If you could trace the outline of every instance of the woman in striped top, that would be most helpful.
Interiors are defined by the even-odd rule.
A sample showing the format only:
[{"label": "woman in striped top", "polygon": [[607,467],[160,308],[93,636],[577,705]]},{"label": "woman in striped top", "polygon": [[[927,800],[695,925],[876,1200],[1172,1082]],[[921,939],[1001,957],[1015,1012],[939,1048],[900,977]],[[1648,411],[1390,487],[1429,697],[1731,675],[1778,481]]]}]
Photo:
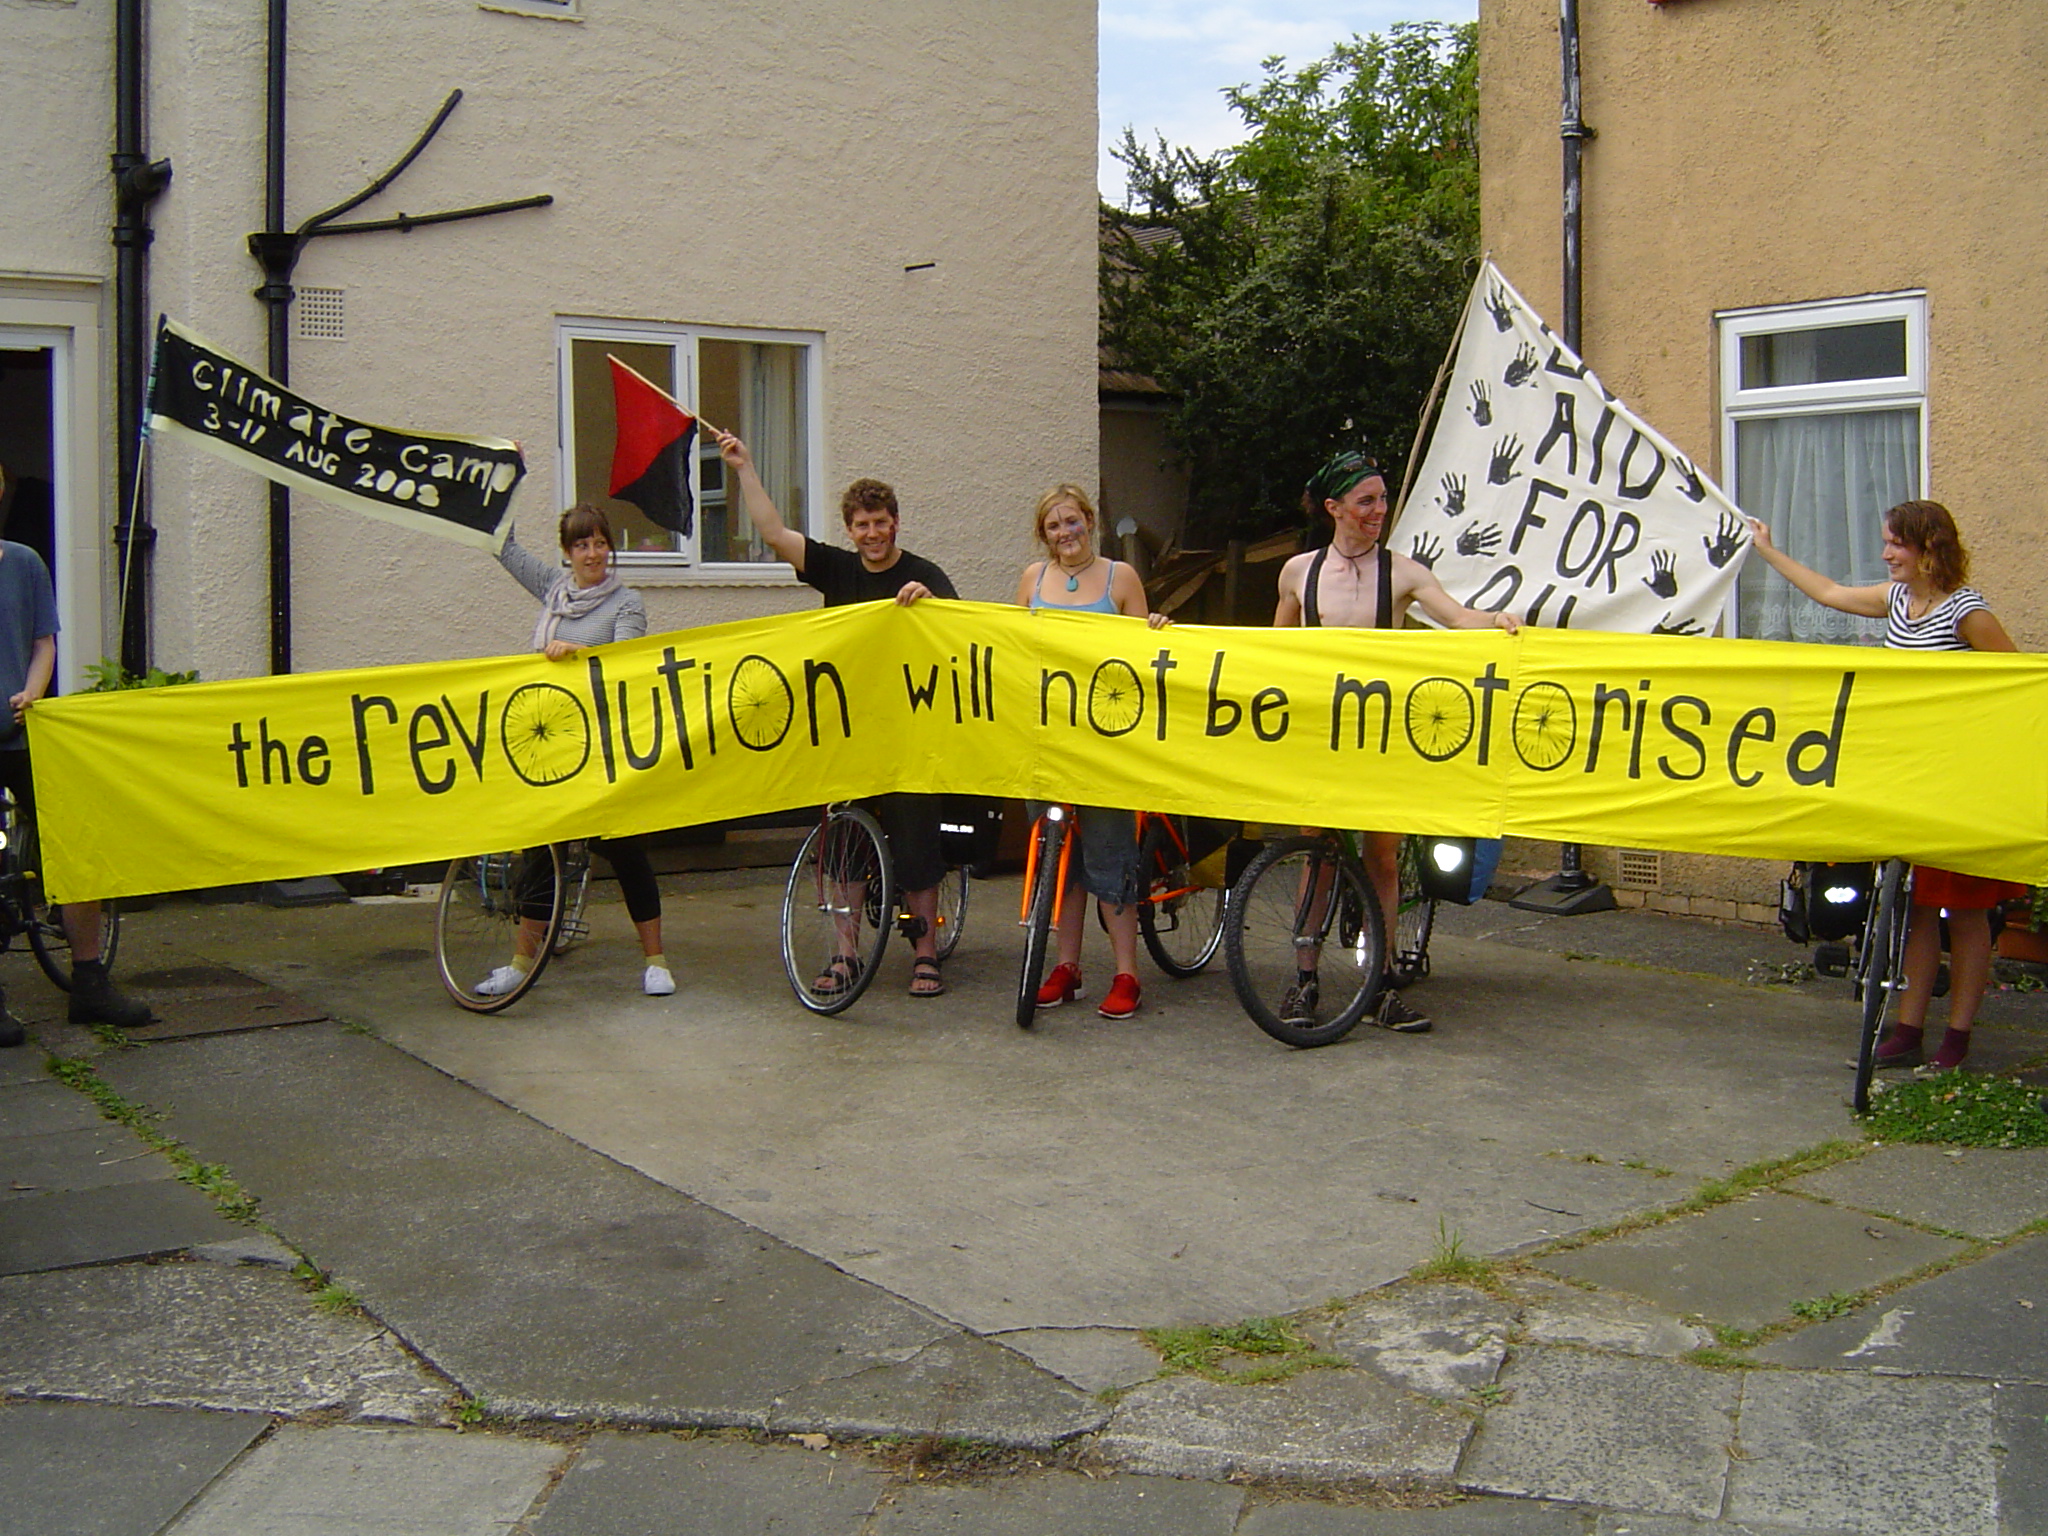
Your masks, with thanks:
[{"label": "woman in striped top", "polygon": [[[1869,586],[1846,586],[1823,576],[1773,547],[1766,524],[1751,518],[1755,552],[1799,590],[1819,603],[1846,613],[1886,620],[1885,646],[1913,650],[2015,651],[2015,646],[1980,594],[1968,585],[1969,560],[1950,512],[1938,502],[1917,500],[1900,503],[1885,514],[1882,557],[1892,580]],[[1950,1014],[1946,1034],[1929,1064],[1936,1071],[1958,1068],[1967,1056],[1975,1014],[1989,979],[1991,945],[1988,909],[2026,892],[2017,884],[1916,865],[1906,953],[1907,988],[1901,1002],[1900,1023],[1876,1051],[1878,1067],[1920,1066],[1924,1025],[1941,959],[1940,911],[1947,909],[1951,968]]]}]

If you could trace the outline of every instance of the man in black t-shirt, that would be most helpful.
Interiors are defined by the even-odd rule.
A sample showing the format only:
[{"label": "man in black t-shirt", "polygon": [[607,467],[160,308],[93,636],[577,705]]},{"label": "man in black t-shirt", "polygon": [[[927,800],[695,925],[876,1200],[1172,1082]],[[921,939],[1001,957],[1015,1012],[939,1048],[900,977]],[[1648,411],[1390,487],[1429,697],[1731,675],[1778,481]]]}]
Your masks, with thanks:
[{"label": "man in black t-shirt", "polygon": [[[905,606],[926,597],[957,599],[957,590],[939,566],[896,545],[900,513],[894,490],[883,481],[862,478],[853,482],[842,496],[841,514],[854,550],[827,545],[787,526],[760,478],[745,443],[730,433],[716,433],[723,460],[738,478],[747,514],[764,543],[794,568],[799,578],[822,593],[826,608],[889,598]],[[915,940],[911,996],[936,997],[945,990],[937,952],[937,887],[945,872],[937,795],[901,793],[877,797],[872,803],[886,834],[905,905],[923,924]]]}]

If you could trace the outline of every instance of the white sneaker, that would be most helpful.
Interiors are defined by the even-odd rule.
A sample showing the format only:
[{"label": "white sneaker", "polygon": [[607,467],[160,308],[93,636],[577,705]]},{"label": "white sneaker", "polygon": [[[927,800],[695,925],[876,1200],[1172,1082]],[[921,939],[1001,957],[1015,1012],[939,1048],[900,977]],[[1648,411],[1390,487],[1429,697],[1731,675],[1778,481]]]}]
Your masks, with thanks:
[{"label": "white sneaker", "polygon": [[526,973],[508,963],[495,969],[484,980],[475,985],[473,991],[476,996],[493,997],[506,995],[519,985]]},{"label": "white sneaker", "polygon": [[651,964],[646,967],[643,978],[643,990],[646,995],[655,996],[665,996],[673,994],[676,990],[676,984],[670,971],[665,966]]}]

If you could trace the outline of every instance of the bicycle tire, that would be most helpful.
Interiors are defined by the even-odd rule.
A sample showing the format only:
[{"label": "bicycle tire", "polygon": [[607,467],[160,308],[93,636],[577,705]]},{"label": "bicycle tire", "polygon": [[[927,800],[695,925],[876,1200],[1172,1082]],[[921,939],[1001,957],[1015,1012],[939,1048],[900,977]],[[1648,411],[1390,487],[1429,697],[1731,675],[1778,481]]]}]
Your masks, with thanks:
[{"label": "bicycle tire", "polygon": [[1140,868],[1149,874],[1150,888],[1137,910],[1141,936],[1154,962],[1169,976],[1184,979],[1197,975],[1210,963],[1222,942],[1227,892],[1221,889],[1197,886],[1181,840],[1164,823],[1156,822],[1147,830],[1140,856]]},{"label": "bicycle tire", "polygon": [[[1232,984],[1247,1014],[1268,1035],[1294,1048],[1316,1048],[1341,1040],[1363,1019],[1380,993],[1385,967],[1385,926],[1382,912],[1360,865],[1322,837],[1299,837],[1272,842],[1253,859],[1231,892],[1227,907],[1226,956]],[[1305,1014],[1289,1006],[1289,992],[1296,984],[1305,950],[1312,956],[1318,999]]]},{"label": "bicycle tire", "polygon": [[1905,906],[1905,864],[1897,859],[1886,861],[1872,905],[1859,958],[1857,988],[1862,1008],[1862,1021],[1852,1102],[1857,1113],[1867,1112],[1876,1051],[1892,1001],[1903,982],[1903,960],[1908,913]]},{"label": "bicycle tire", "polygon": [[1392,966],[1387,983],[1399,989],[1424,981],[1431,973],[1429,946],[1437,903],[1423,887],[1421,862],[1424,852],[1424,840],[1411,834],[1402,838],[1399,855],[1399,909],[1395,918]]},{"label": "bicycle tire", "polygon": [[[61,905],[48,903],[42,880],[38,831],[32,818],[18,817],[9,855],[18,878],[17,891],[29,946],[42,972],[54,986],[68,993],[72,987],[71,939],[61,919]],[[121,916],[115,902],[103,901],[100,905],[100,960],[111,973],[118,950]]]},{"label": "bicycle tire", "polygon": [[[532,989],[546,968],[561,929],[565,898],[561,845],[551,844],[533,848],[457,857],[444,874],[436,910],[435,937],[437,966],[445,990],[466,1011],[489,1014],[504,1010]],[[546,912],[545,929],[528,970],[501,995],[480,995],[475,988],[512,957],[522,921],[537,910]]]},{"label": "bicycle tire", "polygon": [[565,891],[564,908],[558,934],[552,947],[556,956],[564,954],[590,934],[586,915],[593,854],[588,840],[576,840],[563,845],[564,887]]},{"label": "bicycle tire", "polygon": [[1037,852],[1030,866],[1032,884],[1025,901],[1023,921],[1025,943],[1018,984],[1015,1019],[1020,1028],[1030,1029],[1037,1019],[1037,993],[1043,981],[1052,928],[1053,912],[1058,891],[1060,854],[1069,828],[1065,817],[1048,814],[1040,817],[1032,833]]},{"label": "bicycle tire", "polygon": [[[896,910],[892,863],[882,827],[866,809],[847,803],[831,807],[803,843],[786,884],[781,920],[781,945],[786,977],[798,1001],[808,1010],[825,1016],[840,1013],[856,1002],[874,980]],[[855,959],[851,976],[836,961],[849,954]]]},{"label": "bicycle tire", "polygon": [[949,958],[957,946],[963,932],[970,904],[972,872],[964,866],[948,865],[937,889],[937,931],[935,936],[936,956],[942,962]]}]

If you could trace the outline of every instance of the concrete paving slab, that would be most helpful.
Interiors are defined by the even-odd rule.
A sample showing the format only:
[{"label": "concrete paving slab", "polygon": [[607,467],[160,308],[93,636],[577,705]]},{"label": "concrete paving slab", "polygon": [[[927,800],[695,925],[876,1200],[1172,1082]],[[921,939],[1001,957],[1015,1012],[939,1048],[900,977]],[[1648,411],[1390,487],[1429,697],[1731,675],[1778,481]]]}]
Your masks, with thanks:
[{"label": "concrete paving slab", "polygon": [[780,1431],[814,1431],[843,1436],[933,1433],[1022,1448],[1051,1446],[1098,1428],[1109,1419],[1109,1409],[1000,1346],[963,1333],[938,1339],[902,1362],[876,1364],[856,1373],[792,1389],[778,1398],[766,1427]]},{"label": "concrete paving slab", "polygon": [[1528,1500],[1466,1498],[1439,1508],[1415,1509],[1364,1507],[1299,1500],[1256,1505],[1238,1526],[1238,1536],[1590,1536],[1593,1514],[1573,1507]]},{"label": "concrete paving slab", "polygon": [[174,1176],[169,1162],[123,1126],[102,1120],[87,1128],[0,1139],[0,1201],[16,1200],[27,1196],[163,1180]]},{"label": "concrete paving slab", "polygon": [[2048,1385],[2048,1234],[2041,1234],[1904,1289],[1852,1315],[1813,1326],[1755,1351],[1758,1358],[1779,1364],[1841,1369],[1964,1376]]},{"label": "concrete paving slab", "polygon": [[[0,1089],[0,1138],[37,1137],[52,1133],[90,1129],[108,1124],[92,1101],[73,1089],[40,1073],[34,1081],[18,1082]],[[5,1143],[0,1141],[0,1155],[5,1155]]]},{"label": "concrete paving slab", "polygon": [[326,1018],[325,1010],[298,996],[226,966],[201,964],[166,967],[123,974],[121,986],[147,999],[158,1016],[153,1024],[128,1032],[131,1039],[144,1041],[186,1038],[198,1035],[311,1022]]},{"label": "concrete paving slab", "polygon": [[1749,1329],[1791,1317],[1794,1302],[1870,1287],[1961,1252],[1965,1245],[1854,1211],[1768,1191],[1700,1213],[1535,1261],[1545,1271],[1632,1294],[1678,1315],[1698,1315],[1725,1325]]},{"label": "concrete paving slab", "polygon": [[[484,1023],[448,1005],[427,967],[375,967],[362,958],[423,936],[383,908],[240,913],[231,933],[210,932],[192,911],[149,914],[190,947],[308,996],[579,1141],[981,1333],[1231,1319],[1291,1311],[1395,1279],[1431,1253],[1445,1220],[1475,1253],[1504,1251],[1666,1202],[1698,1179],[1843,1133],[1840,1008],[1754,989],[1606,966],[1589,987],[1584,964],[1447,937],[1428,993],[1439,1030],[1418,1039],[1367,1032],[1324,1052],[1289,1053],[1245,1022],[1220,972],[1180,984],[1152,978],[1142,1014],[1115,1026],[1076,1009],[1027,1034],[1006,1021],[1014,972],[1013,879],[980,883],[941,1011],[899,995],[908,961],[892,951],[881,982],[848,1016],[820,1021],[789,1001],[771,943],[780,891],[772,872],[724,889],[672,888],[681,994],[665,1001],[637,996],[624,915],[600,906],[595,936],[510,1012]],[[1771,1030],[1775,1071],[1761,1080],[1737,1058],[1697,1050],[1700,1030]],[[1299,1146],[1321,1148],[1313,1180],[1302,1177]]]},{"label": "concrete paving slab", "polygon": [[0,1403],[0,1527],[35,1536],[154,1536],[262,1433],[272,1422],[261,1414],[230,1414],[65,1402]]},{"label": "concrete paving slab", "polygon": [[0,1202],[0,1276],[177,1253],[198,1245],[230,1240],[237,1226],[223,1218],[207,1196],[188,1185],[166,1178],[42,1195]]},{"label": "concrete paving slab", "polygon": [[[766,1426],[781,1404],[824,1383],[862,1378],[848,1393],[879,1415],[890,1389],[902,1389],[904,1421],[920,1429],[930,1420],[929,1387],[919,1371],[887,1372],[958,1331],[928,1314],[567,1140],[376,1040],[330,1024],[168,1044],[107,1059],[102,1068],[131,1099],[168,1110],[167,1129],[204,1157],[225,1162],[262,1201],[267,1220],[446,1373],[500,1410],[519,1414],[646,1423]],[[1100,1417],[1091,1401],[1004,1351],[983,1348],[948,1359],[944,1375],[975,1402],[1035,1403],[1049,1416],[1007,1424],[1004,1438],[1042,1444],[1069,1437]]]},{"label": "concrete paving slab", "polygon": [[1507,1354],[1506,1340],[1517,1324],[1515,1307],[1468,1286],[1403,1284],[1370,1293],[1347,1308],[1327,1331],[1328,1348],[1405,1390],[1456,1401],[1494,1380]]},{"label": "concrete paving slab", "polygon": [[1521,1338],[1533,1344],[1569,1344],[1621,1354],[1674,1358],[1715,1342],[1710,1329],[1680,1322],[1667,1313],[1625,1295],[1587,1289],[1532,1273],[1512,1276],[1507,1283],[1519,1306]]},{"label": "concrete paving slab", "polygon": [[1217,1479],[1268,1477],[1328,1483],[1364,1483],[1446,1490],[1472,1427],[1472,1419],[1390,1386],[1365,1371],[1317,1369],[1279,1383],[1237,1386],[1184,1375],[1138,1386],[1120,1400],[1110,1424],[1096,1442],[1104,1456],[1128,1471],[1160,1476]]},{"label": "concrete paving slab", "polygon": [[[50,1082],[43,1056],[38,1051],[13,1048],[0,1050],[0,1090],[28,1084],[46,1084]],[[4,1116],[0,1116],[0,1126],[4,1126]],[[0,1093],[0,1101],[4,1101],[4,1093]]]},{"label": "concrete paving slab", "polygon": [[1161,1359],[1133,1330],[1096,1328],[1019,1330],[999,1335],[994,1340],[1016,1351],[1040,1366],[1091,1394],[1125,1386],[1157,1376]]},{"label": "concrete paving slab", "polygon": [[1592,1526],[1592,1536],[1870,1536],[1870,1533],[1809,1527],[1791,1528],[1724,1521],[1701,1521],[1678,1517],[1646,1516],[1632,1513],[1600,1512]]},{"label": "concrete paving slab", "polygon": [[690,1440],[667,1433],[606,1433],[592,1435],[532,1523],[533,1536],[782,1536],[859,1536],[887,1485],[884,1474],[849,1456],[711,1438]]},{"label": "concrete paving slab", "polygon": [[1739,1446],[1729,1477],[1726,1513],[1734,1520],[1799,1527],[1838,1528],[1897,1536],[1998,1536],[1996,1459],[1991,1449],[1994,1415],[1991,1390],[1986,1384],[1789,1372],[1750,1372],[1743,1375]]},{"label": "concrete paving slab", "polygon": [[432,1430],[286,1425],[260,1446],[168,1529],[166,1536],[325,1536],[344,1530],[354,1536],[503,1536],[528,1512],[568,1454],[565,1448],[540,1441]]},{"label": "concrete paving slab", "polygon": [[1458,1486],[1471,1491],[1617,1507],[1653,1514],[1714,1518],[1720,1514],[1740,1391],[1740,1377],[1661,1360],[1615,1357],[1562,1348],[1519,1349],[1501,1375],[1508,1399],[1488,1409],[1458,1472]]},{"label": "concrete paving slab", "polygon": [[2048,1216],[2048,1148],[1973,1149],[1891,1144],[1857,1159],[1788,1182],[1783,1188],[1918,1224],[1984,1239],[2000,1239]]},{"label": "concrete paving slab", "polygon": [[1231,1536],[1245,1497],[1241,1489],[1162,1478],[1124,1476],[1103,1479],[1060,1473],[1022,1479],[905,1488],[880,1511],[871,1527],[873,1536],[935,1536],[939,1533],[971,1532],[978,1536],[1156,1536]]},{"label": "concrete paving slab", "polygon": [[353,1417],[424,1423],[445,1422],[449,1387],[422,1369],[385,1330],[359,1317],[320,1312],[298,1284],[274,1269],[201,1263],[114,1265],[0,1279],[0,1392],[288,1415],[335,1411]]},{"label": "concrete paving slab", "polygon": [[1998,1486],[2002,1536],[2048,1536],[2048,1388],[2033,1386],[1999,1386],[1993,1389],[1996,1418],[1995,1446],[1999,1453]]}]

